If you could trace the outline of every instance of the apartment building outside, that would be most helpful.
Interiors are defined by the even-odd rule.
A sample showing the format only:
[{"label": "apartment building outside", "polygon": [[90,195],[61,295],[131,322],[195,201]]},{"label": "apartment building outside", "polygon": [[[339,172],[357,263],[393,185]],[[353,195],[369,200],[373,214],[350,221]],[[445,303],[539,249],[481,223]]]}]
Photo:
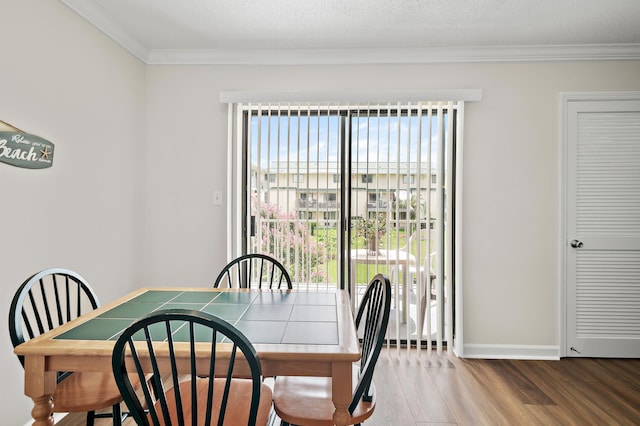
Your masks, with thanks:
[{"label": "apartment building outside", "polygon": [[[417,162],[355,162],[352,167],[350,179],[345,179],[345,188],[349,188],[350,214],[352,218],[373,218],[382,215],[389,218],[395,226],[402,226],[402,222],[413,221],[424,221],[434,217],[437,175],[426,164]],[[281,211],[293,214],[301,221],[315,222],[319,227],[335,226],[341,206],[341,171],[339,162],[285,162],[273,161],[267,173],[256,168],[252,172],[252,187],[260,202],[274,205]]]}]

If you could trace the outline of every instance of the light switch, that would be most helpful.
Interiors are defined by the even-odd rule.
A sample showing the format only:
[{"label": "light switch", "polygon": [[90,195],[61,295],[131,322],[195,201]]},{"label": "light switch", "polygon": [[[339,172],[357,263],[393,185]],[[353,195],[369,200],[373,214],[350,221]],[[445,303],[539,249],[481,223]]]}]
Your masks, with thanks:
[{"label": "light switch", "polygon": [[213,194],[213,204],[216,205],[222,205],[222,191],[214,191]]}]

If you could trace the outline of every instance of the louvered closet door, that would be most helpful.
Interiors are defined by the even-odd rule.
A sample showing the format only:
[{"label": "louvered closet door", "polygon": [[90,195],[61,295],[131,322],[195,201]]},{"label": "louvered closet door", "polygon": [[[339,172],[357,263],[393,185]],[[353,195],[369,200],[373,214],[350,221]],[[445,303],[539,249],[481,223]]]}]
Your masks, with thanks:
[{"label": "louvered closet door", "polygon": [[567,212],[566,225],[568,236],[566,244],[567,278],[567,355],[593,357],[640,357],[640,101],[593,101],[589,102],[568,102]]}]

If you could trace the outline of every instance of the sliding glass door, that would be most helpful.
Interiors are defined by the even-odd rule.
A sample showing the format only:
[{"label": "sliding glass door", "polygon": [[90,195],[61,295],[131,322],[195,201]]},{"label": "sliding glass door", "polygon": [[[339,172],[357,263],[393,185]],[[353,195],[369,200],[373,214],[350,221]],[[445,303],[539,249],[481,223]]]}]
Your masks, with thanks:
[{"label": "sliding glass door", "polygon": [[446,282],[445,266],[451,246],[447,239],[450,221],[447,192],[453,187],[451,160],[454,153],[456,108],[454,103],[424,103],[413,105],[400,103],[375,105],[238,105],[243,147],[243,212],[245,236],[242,240],[244,252],[269,253],[286,265],[298,290],[314,291],[341,288],[350,290],[355,308],[370,278],[377,273],[385,273],[392,280],[394,305],[388,337],[393,342],[419,344],[445,340]]},{"label": "sliding glass door", "polygon": [[335,288],[340,285],[341,264],[338,260],[342,244],[341,238],[344,224],[341,220],[342,197],[344,193],[341,149],[345,118],[340,112],[323,109],[281,108],[253,108],[247,115],[247,192],[249,196],[246,202],[248,219],[251,224],[246,240],[246,252],[258,252],[270,254],[278,259],[286,266],[299,289]]}]

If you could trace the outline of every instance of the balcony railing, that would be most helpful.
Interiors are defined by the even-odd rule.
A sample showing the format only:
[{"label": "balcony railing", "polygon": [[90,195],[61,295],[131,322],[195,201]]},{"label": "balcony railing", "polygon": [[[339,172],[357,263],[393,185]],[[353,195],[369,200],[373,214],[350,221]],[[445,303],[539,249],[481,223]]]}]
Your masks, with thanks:
[{"label": "balcony railing", "polygon": [[337,201],[321,201],[319,202],[315,200],[297,200],[297,209],[306,209],[304,210],[313,209],[335,209],[340,207],[340,203]]}]

